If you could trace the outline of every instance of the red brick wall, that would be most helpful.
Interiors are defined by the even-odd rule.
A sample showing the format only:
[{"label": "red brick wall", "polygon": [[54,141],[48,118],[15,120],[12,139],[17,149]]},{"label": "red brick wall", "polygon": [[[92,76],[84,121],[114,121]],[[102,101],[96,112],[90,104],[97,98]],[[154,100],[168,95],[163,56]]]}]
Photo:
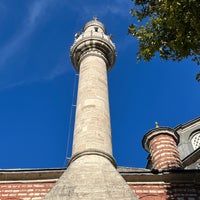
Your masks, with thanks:
[{"label": "red brick wall", "polygon": [[[137,195],[141,200],[199,200],[200,194],[200,185],[190,184],[180,184],[182,183],[176,184],[156,183],[152,184],[152,183],[148,184],[140,183],[134,184],[136,183],[130,183],[130,186]],[[23,183],[0,183],[0,200],[42,200],[46,194],[54,184],[53,182],[25,182]]]},{"label": "red brick wall", "polygon": [[159,134],[161,135],[157,135],[152,138],[149,143],[150,154],[152,159],[153,168],[156,169],[168,169],[179,168],[182,166],[179,154],[176,143],[174,139],[171,135],[163,134]]},{"label": "red brick wall", "polygon": [[176,184],[164,184],[166,183],[160,184],[133,184],[135,183],[131,184],[130,185],[134,192],[138,195],[139,199],[144,200],[199,200],[200,198],[200,185],[188,184],[180,184],[182,183]]},{"label": "red brick wall", "polygon": [[42,200],[47,192],[48,192],[53,185],[55,183],[47,182],[25,182],[23,183],[0,183],[0,200]]}]

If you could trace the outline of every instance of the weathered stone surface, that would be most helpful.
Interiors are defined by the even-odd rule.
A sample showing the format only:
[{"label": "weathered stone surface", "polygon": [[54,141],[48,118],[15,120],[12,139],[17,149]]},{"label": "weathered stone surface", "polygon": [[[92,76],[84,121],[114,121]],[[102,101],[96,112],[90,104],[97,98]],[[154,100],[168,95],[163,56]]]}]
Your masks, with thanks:
[{"label": "weathered stone surface", "polygon": [[108,97],[107,74],[106,64],[102,58],[91,55],[87,57],[81,62],[80,71],[78,94],[76,114],[74,134],[73,143],[73,154],[75,154],[92,149],[95,149],[96,151],[105,152],[112,155],[111,135],[110,120],[109,104]]},{"label": "weathered stone surface", "polygon": [[122,177],[113,166],[107,159],[101,156],[93,155],[87,155],[79,158],[70,164],[68,168],[46,196],[45,200],[90,200],[133,200],[138,199],[133,193],[128,185]]}]

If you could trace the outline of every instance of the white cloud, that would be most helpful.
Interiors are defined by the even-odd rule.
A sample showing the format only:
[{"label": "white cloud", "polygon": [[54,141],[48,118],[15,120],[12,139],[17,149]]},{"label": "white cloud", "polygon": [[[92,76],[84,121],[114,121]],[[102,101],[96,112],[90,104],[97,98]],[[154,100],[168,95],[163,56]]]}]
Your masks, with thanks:
[{"label": "white cloud", "polygon": [[[49,4],[55,1],[53,0],[36,0],[38,1],[33,1],[33,3],[29,5],[27,12],[27,13],[24,17],[25,20],[22,23],[21,28],[17,26],[17,30],[15,34],[6,42],[4,46],[0,48],[0,70],[1,74],[6,73],[7,80],[1,80],[0,83],[0,89],[6,89],[22,85],[27,83],[28,84],[39,80],[26,80],[24,77],[24,80],[19,80],[17,76],[14,78],[13,79],[13,75],[9,76],[8,73],[17,74],[17,70],[21,70],[19,65],[11,65],[12,69],[8,69],[8,63],[7,63],[13,56],[17,55],[21,48],[24,48],[29,39],[42,21],[45,17],[46,11],[48,7],[49,6],[53,4]],[[4,5],[0,4],[0,11],[2,6],[2,9]]]},{"label": "white cloud", "polygon": [[25,81],[17,81],[19,82],[9,83],[0,87],[0,90],[4,90],[16,87],[26,84],[28,83]]},{"label": "white cloud", "polygon": [[127,17],[131,8],[132,4],[131,0],[125,1],[120,0],[104,1],[100,2],[99,0],[98,2],[94,1],[93,2],[89,1],[89,4],[87,0],[85,1],[73,1],[63,0],[61,4],[61,2],[57,2],[57,5],[64,7],[68,8],[67,9],[77,13],[77,18],[79,21],[88,19],[87,20],[93,17],[93,16],[97,16],[98,18],[102,18],[106,17],[111,14],[112,15],[117,15],[117,17],[121,18]]},{"label": "white cloud", "polygon": [[115,0],[112,5],[109,6],[109,11],[112,13],[122,17],[126,17],[130,14],[129,13],[131,6],[131,1],[127,1]]},{"label": "white cloud", "polygon": [[37,24],[37,21],[39,21],[41,16],[43,15],[48,4],[47,5],[48,1],[46,0],[42,0],[44,1],[38,1],[34,3],[36,4],[33,4],[30,8],[28,19],[28,22],[31,27]]},{"label": "white cloud", "polygon": [[90,5],[84,4],[82,5],[84,6],[77,8],[80,9],[80,13],[82,13],[82,16],[87,17],[91,17],[91,15],[96,15],[101,18],[106,16],[109,14],[117,15],[119,17],[126,17],[130,14],[129,13],[131,6],[131,1],[129,2],[130,1],[113,0],[115,1],[110,1],[110,3],[104,4],[102,1],[102,4],[98,5],[92,4],[94,5]]},{"label": "white cloud", "polygon": [[39,0],[41,1],[36,1],[32,4],[30,4],[29,8],[30,8],[27,14],[28,15],[23,18],[28,19],[24,21],[23,25],[19,31],[1,48],[0,49],[0,70],[5,67],[5,64],[8,59],[18,52],[21,47],[25,44],[27,40],[31,35],[41,20],[43,15],[44,15],[46,9],[49,2],[48,0]]},{"label": "white cloud", "polygon": [[[47,19],[47,16],[49,16],[49,8],[59,8],[64,7],[72,12],[76,12],[78,15],[76,21],[84,20],[90,18],[95,15],[101,18],[107,17],[107,15],[113,14],[120,18],[124,18],[128,16],[131,4],[131,2],[127,1],[115,0],[105,4],[104,3],[100,4],[93,3],[87,4],[87,2],[73,2],[66,0],[61,1],[53,0],[36,0],[31,2],[28,6],[27,12],[24,18],[25,20],[21,23],[21,27],[17,27],[15,35],[6,42],[4,46],[0,48],[0,72],[4,70],[5,72],[7,69],[7,63],[12,57],[17,55],[21,48],[24,48],[36,29],[40,27],[40,23]],[[19,80],[17,77],[6,81],[6,83],[0,82],[0,88],[9,88],[25,84],[28,84],[37,81],[46,80],[51,80],[58,76],[62,75],[62,74],[67,72],[66,64],[63,64],[63,62],[58,61],[58,64],[54,68],[50,67],[51,71],[46,73],[36,79],[34,77],[30,78],[33,80],[26,80],[26,78]],[[12,66],[12,73],[14,74],[18,71],[20,66],[16,65],[17,66]],[[4,6],[0,4],[0,9]],[[78,7],[77,4],[81,4]]]},{"label": "white cloud", "polygon": [[[39,0],[37,1],[32,1],[35,3],[30,4],[29,7],[27,15],[23,18],[27,20],[25,20],[20,30],[1,48],[0,49],[0,70],[6,66],[4,65],[9,58],[18,53],[19,49],[25,45],[28,39],[37,27],[42,20],[46,12],[47,7],[56,2],[53,0]],[[78,7],[72,4],[66,2],[62,4],[65,5],[69,6],[68,8],[74,9],[73,8],[80,10],[80,14],[81,12],[84,17],[91,17],[94,15],[96,15],[101,18],[101,17],[105,17],[108,13],[112,13],[116,15],[118,15],[118,17],[126,17],[129,12],[129,2],[125,2],[120,0],[114,0],[116,1],[112,1],[112,3],[104,5],[103,3],[99,6],[100,5],[91,4],[89,5],[83,4],[83,8],[82,6]],[[0,3],[0,8],[3,7],[2,3],[1,5]]]},{"label": "white cloud", "polygon": [[59,76],[64,74],[68,72],[72,69],[72,68],[71,64],[67,69],[67,64],[60,61],[61,62],[57,62],[59,63],[51,70],[49,74],[47,74],[44,78],[43,76],[43,80],[52,80]]}]

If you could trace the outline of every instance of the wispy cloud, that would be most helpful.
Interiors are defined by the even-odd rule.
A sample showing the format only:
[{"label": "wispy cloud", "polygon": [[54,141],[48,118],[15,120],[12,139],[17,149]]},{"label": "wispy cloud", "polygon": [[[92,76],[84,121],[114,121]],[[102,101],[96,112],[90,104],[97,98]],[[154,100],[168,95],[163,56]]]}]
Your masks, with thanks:
[{"label": "wispy cloud", "polygon": [[[9,69],[10,65],[9,67],[8,61],[9,61],[15,56],[19,53],[21,48],[24,48],[34,32],[39,26],[45,18],[45,16],[47,13],[47,9],[55,3],[55,1],[53,0],[37,0],[32,2],[34,3],[30,4],[29,4],[26,15],[23,17],[24,21],[22,22],[21,27],[17,27],[15,34],[0,48],[0,70],[1,74],[5,73],[6,80],[1,80],[0,83],[0,90],[5,89],[7,89],[20,86],[25,84],[29,84],[36,81],[41,81],[41,79],[45,80],[49,80],[54,78],[59,75],[60,75],[62,70],[56,66],[54,70],[49,74],[41,78],[42,77],[37,78],[33,77],[27,81],[26,77],[19,79],[19,77],[17,77],[18,71],[20,71],[23,69],[20,69],[20,65],[13,65],[12,64],[12,69]],[[0,3],[0,10],[7,8],[2,4]],[[13,73],[10,76],[9,73]],[[15,77],[12,75],[15,74]],[[64,74],[64,69],[63,72]]]},{"label": "wispy cloud", "polygon": [[36,1],[32,4],[30,4],[27,16],[23,17],[26,19],[23,24],[21,28],[0,50],[0,70],[6,66],[4,65],[8,59],[18,52],[21,47],[25,44],[27,40],[31,35],[37,26],[39,22],[44,14],[48,4],[48,0],[42,0],[40,1]]},{"label": "wispy cloud", "polygon": [[95,15],[100,18],[100,21],[103,18],[113,17],[114,19],[117,18],[117,20],[124,20],[127,22],[127,26],[124,32],[125,34],[120,37],[121,36],[118,37],[117,46],[117,51],[123,51],[131,45],[135,44],[135,40],[134,40],[127,35],[128,23],[129,19],[131,19],[130,10],[133,6],[134,6],[132,1],[113,0],[108,3],[104,4],[102,1],[102,3],[97,5],[96,4],[92,4],[86,5],[88,4],[82,4],[84,5],[80,7],[82,8],[78,8],[76,9],[81,9],[80,14],[86,18],[90,18],[94,15]]},{"label": "wispy cloud", "polygon": [[[23,18],[24,20],[17,28],[15,34],[6,42],[5,42],[4,46],[0,47],[0,72],[7,71],[9,66],[9,62],[14,56],[18,56],[18,54],[22,48],[26,47],[32,36],[35,32],[40,26],[50,15],[49,8],[63,9],[64,8],[70,12],[79,14],[78,15],[76,20],[80,27],[80,20],[84,20],[90,18],[95,15],[100,18],[105,18],[111,14],[120,18],[126,18],[129,14],[129,10],[131,5],[131,1],[114,0],[106,4],[102,2],[101,4],[93,3],[85,1],[83,2],[77,1],[73,2],[66,0],[61,1],[53,0],[36,0],[31,2],[28,6],[27,12]],[[17,75],[20,70],[20,65],[13,65],[9,71],[12,71],[12,74],[16,74],[13,79],[7,74],[10,80],[6,80],[6,84],[2,79],[0,82],[0,88],[9,88],[22,85],[27,83],[27,84],[38,81],[45,80],[51,80],[67,72],[66,64],[58,60],[57,64],[53,66],[49,67],[45,74],[40,75],[36,78],[30,76],[28,81],[26,77],[20,79]],[[0,1],[0,10],[6,8]]]},{"label": "wispy cloud", "polygon": [[92,2],[87,0],[85,1],[76,1],[78,0],[71,1],[63,0],[61,4],[61,2],[56,3],[63,6],[67,8],[67,9],[77,13],[77,19],[85,20],[94,16],[101,18],[107,17],[109,15],[117,15],[117,17],[122,18],[127,17],[129,14],[130,9],[132,5],[132,4],[131,0],[130,1],[114,0],[107,2],[109,1],[92,1]]},{"label": "wispy cloud", "polygon": [[131,6],[131,1],[126,1],[116,0],[107,8],[109,8],[109,12],[110,12],[121,17],[126,17],[130,14],[129,13]]},{"label": "wispy cloud", "polygon": [[65,74],[70,71],[72,71],[72,68],[70,63],[68,63],[69,67],[67,67],[67,65],[65,61],[63,63],[63,60],[60,60],[55,67],[53,67],[51,71],[45,76],[41,79],[46,80],[52,80],[56,78],[61,75]]},{"label": "wispy cloud", "polygon": [[98,16],[99,17],[104,17],[108,15],[109,14],[116,15],[120,18],[121,17],[127,17],[128,14],[131,6],[131,2],[127,1],[115,0],[111,1],[109,2],[111,3],[104,4],[103,1],[100,5],[92,4],[93,5],[82,4],[84,5],[80,8],[78,9],[81,9],[81,13],[83,13],[82,15],[86,17],[89,16],[94,15],[94,14]]},{"label": "wispy cloud", "polygon": [[46,0],[42,0],[44,1],[38,1],[33,4],[34,5],[30,7],[27,23],[27,26],[29,26],[33,28],[35,26],[36,26],[41,17],[44,15],[45,11],[46,7],[47,9],[48,1]]},{"label": "wispy cloud", "polygon": [[13,88],[24,85],[24,84],[28,84],[28,82],[26,81],[17,81],[19,82],[9,83],[5,85],[1,86],[0,85],[0,90],[4,90]]},{"label": "wispy cloud", "polygon": [[60,76],[64,74],[67,74],[70,70],[72,73],[71,65],[69,69],[68,67],[67,69],[66,64],[59,63],[54,67],[53,67],[51,71],[45,75],[41,77],[38,77],[26,80],[21,80],[5,83],[7,84],[1,85],[0,83],[0,91],[9,89],[13,89],[14,88],[23,86],[32,84],[33,83],[47,81],[51,81]]},{"label": "wispy cloud", "polygon": [[51,71],[45,75],[41,77],[37,77],[29,79],[22,80],[18,80],[5,83],[7,84],[1,84],[0,82],[0,91],[4,90],[11,89],[23,86],[32,84],[33,83],[47,81],[51,81],[60,76],[66,74],[70,71],[72,73],[71,65],[69,69],[68,67],[67,69],[66,64],[59,63],[54,67],[53,67]]}]

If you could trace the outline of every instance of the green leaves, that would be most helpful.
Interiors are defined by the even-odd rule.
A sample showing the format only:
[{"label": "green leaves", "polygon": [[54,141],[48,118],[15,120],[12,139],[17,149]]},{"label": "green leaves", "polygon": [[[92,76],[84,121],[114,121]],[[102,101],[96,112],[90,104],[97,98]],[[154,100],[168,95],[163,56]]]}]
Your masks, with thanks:
[{"label": "green leaves", "polygon": [[157,52],[161,58],[166,60],[170,59],[180,61],[185,58],[191,57],[192,61],[193,61],[200,65],[200,5],[199,0],[134,0],[135,8],[131,10],[131,13],[134,18],[135,23],[129,26],[128,32],[138,39],[139,45],[138,59],[148,61],[154,57]]}]

